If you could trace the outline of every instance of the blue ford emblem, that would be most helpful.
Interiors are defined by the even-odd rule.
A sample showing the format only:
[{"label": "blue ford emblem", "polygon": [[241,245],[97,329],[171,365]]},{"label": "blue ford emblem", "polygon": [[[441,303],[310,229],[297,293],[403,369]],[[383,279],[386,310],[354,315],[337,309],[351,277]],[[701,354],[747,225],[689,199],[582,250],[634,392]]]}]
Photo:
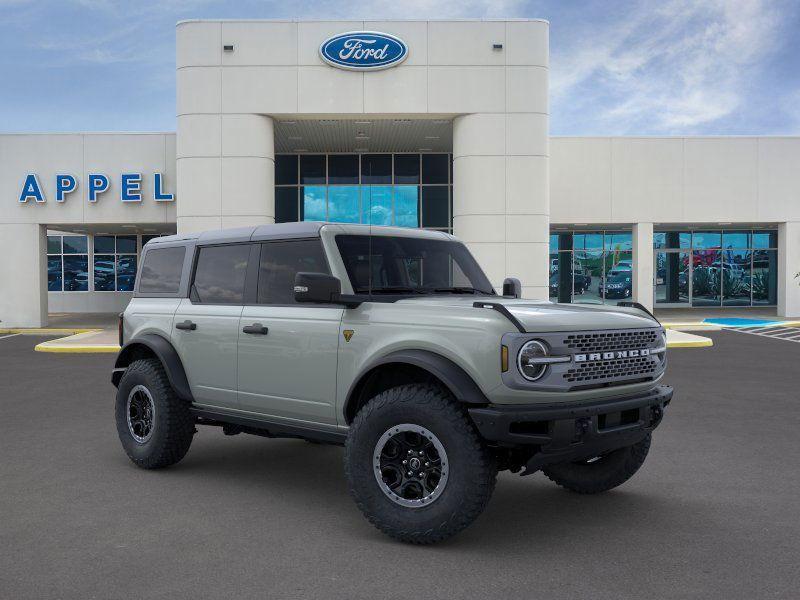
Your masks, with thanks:
[{"label": "blue ford emblem", "polygon": [[407,45],[400,39],[390,34],[368,31],[359,31],[340,34],[330,38],[323,42],[320,47],[320,54],[323,60],[334,67],[355,70],[376,70],[391,67],[400,63],[406,58],[408,51]]}]

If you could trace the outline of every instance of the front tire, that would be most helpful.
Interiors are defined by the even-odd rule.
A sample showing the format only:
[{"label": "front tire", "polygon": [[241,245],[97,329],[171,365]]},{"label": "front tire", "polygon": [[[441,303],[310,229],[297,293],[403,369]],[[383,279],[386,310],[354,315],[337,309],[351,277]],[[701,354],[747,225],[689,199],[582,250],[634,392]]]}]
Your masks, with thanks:
[{"label": "front tire", "polygon": [[120,381],[117,392],[115,411],[117,432],[126,454],[137,466],[147,469],[162,468],[179,462],[189,449],[195,429],[188,403],[178,398],[171,386],[161,363],[155,359],[136,360],[128,366]]},{"label": "front tire", "polygon": [[639,470],[647,456],[651,443],[651,435],[647,434],[645,438],[636,444],[615,450],[605,455],[581,461],[550,465],[542,469],[543,473],[556,484],[570,491],[582,494],[594,494],[604,492],[619,486],[629,479]]},{"label": "front tire", "polygon": [[462,406],[439,386],[411,384],[390,389],[374,397],[359,411],[350,428],[345,448],[345,468],[351,494],[360,510],[375,527],[395,539],[416,544],[429,544],[445,540],[467,527],[482,513],[494,489],[497,471],[494,459],[479,437]]}]

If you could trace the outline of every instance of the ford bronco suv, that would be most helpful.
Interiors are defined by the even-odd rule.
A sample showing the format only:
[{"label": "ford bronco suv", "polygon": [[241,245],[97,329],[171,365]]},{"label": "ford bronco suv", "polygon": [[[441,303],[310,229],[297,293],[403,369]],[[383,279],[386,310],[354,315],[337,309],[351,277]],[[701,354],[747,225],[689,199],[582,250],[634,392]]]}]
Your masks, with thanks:
[{"label": "ford bronco suv", "polygon": [[507,279],[499,296],[466,247],[453,236],[438,231],[304,222],[162,237],[146,244],[132,300],[120,318],[120,350],[111,379],[116,387],[116,426],[123,448],[135,465],[148,469],[169,466],[183,459],[199,426],[221,427],[224,433],[296,438],[344,445],[344,466],[349,488],[360,510],[378,529],[399,540],[422,544],[440,541],[464,529],[482,512],[492,494],[498,469],[527,474],[541,471],[559,486],[584,495],[619,487],[641,467],[673,390],[659,383],[666,365],[665,332],[652,315],[634,303],[619,307],[562,305],[519,299],[519,280]]}]

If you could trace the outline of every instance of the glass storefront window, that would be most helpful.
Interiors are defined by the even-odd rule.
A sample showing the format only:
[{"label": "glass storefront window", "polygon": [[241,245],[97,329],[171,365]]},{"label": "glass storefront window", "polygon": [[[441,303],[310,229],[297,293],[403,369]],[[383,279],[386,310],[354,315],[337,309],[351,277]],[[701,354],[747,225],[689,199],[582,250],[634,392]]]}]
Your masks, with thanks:
[{"label": "glass storefront window", "polygon": [[751,236],[749,231],[725,231],[722,235],[722,248],[734,249],[751,248]]},{"label": "glass storefront window", "polygon": [[601,283],[603,279],[604,269],[604,252],[600,250],[591,250],[589,251],[575,251],[573,263],[573,302],[590,303],[602,303]]},{"label": "glass storefront window", "polygon": [[678,252],[655,252],[655,303],[660,304],[689,304],[689,266],[690,254],[687,250]]},{"label": "glass storefront window", "polygon": [[94,259],[94,287],[95,291],[115,291],[115,259],[114,255],[103,255],[95,254]]},{"label": "glass storefront window", "polygon": [[63,280],[62,273],[62,258],[59,254],[58,256],[48,256],[48,291],[62,291]]},{"label": "glass storefront window", "polygon": [[331,222],[336,222],[349,223],[358,222],[359,216],[359,192],[360,188],[357,186],[330,186],[328,189],[328,213],[327,220]]},{"label": "glass storefront window", "polygon": [[298,211],[298,188],[294,187],[276,187],[275,192],[275,223],[295,222],[301,220]]},{"label": "glass storefront window", "polygon": [[379,154],[276,155],[275,218],[277,223],[311,220],[419,227],[452,231],[452,195],[451,154],[388,153]]},{"label": "glass storefront window", "polygon": [[392,226],[392,190],[391,186],[364,186],[362,189],[362,199],[361,222],[367,224]]},{"label": "glass storefront window", "polygon": [[775,305],[777,302],[777,275],[778,271],[776,250],[767,250],[757,249],[753,251],[752,274],[752,287],[753,291],[752,296],[753,305]]},{"label": "glass storefront window", "polygon": [[414,185],[400,185],[394,187],[394,209],[395,225],[405,227],[410,227],[415,228],[419,226],[419,214],[418,210],[419,198],[418,200],[419,187]]},{"label": "glass storefront window", "polygon": [[449,204],[449,188],[445,186],[422,186],[422,227],[448,229],[450,226],[451,221],[448,210]]},{"label": "glass storefront window", "polygon": [[326,210],[326,186],[306,186],[301,188],[303,199],[303,219],[307,221],[325,221],[327,217]]},{"label": "glass storefront window", "polygon": [[398,184],[420,184],[420,154],[396,154],[394,157],[394,181]]},{"label": "glass storefront window", "polygon": [[654,248],[689,248],[685,241],[691,235],[692,248],[679,254],[659,252],[655,254],[656,293],[655,302],[661,305],[730,306],[776,305],[777,275],[777,252],[773,249],[777,244],[777,230],[710,230],[691,232],[666,231],[654,233]]},{"label": "glass storefront window", "polygon": [[445,154],[422,154],[422,184],[448,184],[448,168],[449,156]]},{"label": "glass storefront window", "polygon": [[62,236],[63,248],[63,254],[86,254],[88,250],[88,240],[87,236],[66,235]]},{"label": "glass storefront window", "polygon": [[326,155],[300,155],[300,184],[324,184],[326,181]]},{"label": "glass storefront window", "polygon": [[64,291],[88,291],[89,287],[88,258],[86,255],[69,255],[65,254],[63,257],[63,273]]},{"label": "glass storefront window", "polygon": [[359,184],[359,160],[357,155],[329,155],[328,160],[328,184]]},{"label": "glass storefront window", "polygon": [[603,233],[581,233],[575,232],[573,240],[573,246],[575,250],[582,250],[601,249],[604,247],[603,240]]},{"label": "glass storefront window", "polygon": [[606,250],[620,251],[621,250],[632,250],[632,235],[630,232],[610,233],[606,232],[604,239],[604,246]]},{"label": "glass storefront window", "polygon": [[62,254],[61,236],[53,235],[47,235],[47,254]]},{"label": "glass storefront window", "polygon": [[119,255],[116,259],[117,285],[117,291],[131,292],[134,288],[137,265],[137,255]]},{"label": "glass storefront window", "polygon": [[753,231],[753,248],[764,249],[777,248],[777,231]]},{"label": "glass storefront window", "polygon": [[366,154],[361,156],[361,184],[387,184],[392,183],[392,154]]},{"label": "glass storefront window", "polygon": [[298,155],[275,155],[275,181],[276,185],[298,185]]},{"label": "glass storefront window", "polygon": [[659,249],[672,249],[691,248],[691,232],[681,232],[673,231],[671,232],[654,232],[654,248]]},{"label": "glass storefront window", "polygon": [[696,249],[717,249],[721,247],[721,231],[712,232],[714,231],[695,231],[692,235],[692,247]]},{"label": "glass storefront window", "polygon": [[716,269],[721,269],[722,301],[723,306],[750,306],[751,302],[751,251],[746,249],[723,251],[723,263],[715,265]]}]

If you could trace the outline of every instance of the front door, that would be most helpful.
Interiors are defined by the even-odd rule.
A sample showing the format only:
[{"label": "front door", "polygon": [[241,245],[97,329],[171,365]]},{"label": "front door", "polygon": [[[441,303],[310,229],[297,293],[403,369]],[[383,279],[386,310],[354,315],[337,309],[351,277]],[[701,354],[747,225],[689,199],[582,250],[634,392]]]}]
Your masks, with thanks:
[{"label": "front door", "polygon": [[239,323],[238,364],[238,396],[240,409],[268,416],[333,424],[337,422],[335,413],[337,356],[343,307],[331,305],[295,304],[294,299],[294,281],[297,271],[329,273],[320,239],[268,241],[262,244],[258,280],[257,304],[245,306]]},{"label": "front door", "polygon": [[239,326],[243,305],[245,279],[251,244],[231,244],[216,246],[199,247],[190,297],[182,300],[173,318],[173,344],[181,359],[196,404],[231,409],[237,409],[237,361]]}]

